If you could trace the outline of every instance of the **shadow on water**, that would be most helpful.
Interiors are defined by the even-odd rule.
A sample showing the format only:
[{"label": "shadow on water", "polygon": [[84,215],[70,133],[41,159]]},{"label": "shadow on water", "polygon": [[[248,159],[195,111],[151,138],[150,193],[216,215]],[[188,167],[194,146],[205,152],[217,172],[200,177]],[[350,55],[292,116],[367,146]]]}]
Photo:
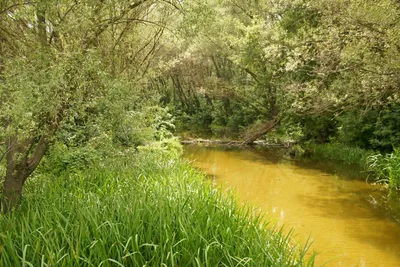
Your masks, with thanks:
[{"label": "shadow on water", "polygon": [[[326,173],[325,176],[333,176],[337,179],[347,181],[351,181],[355,180],[373,184],[373,179],[368,172],[364,170],[357,164],[349,164],[341,162],[327,161],[319,161],[307,158],[294,159],[287,155],[287,149],[282,148],[251,147],[246,150],[253,152],[254,154],[263,158],[268,162],[273,163],[280,163],[291,164],[301,168],[302,169],[311,169],[320,171]],[[376,185],[361,192],[360,190],[349,193],[361,196],[360,202],[371,208],[371,212],[378,214],[396,222],[400,224],[400,192],[395,191],[389,192],[385,186]],[[344,189],[339,194],[345,194]],[[322,192],[325,188],[321,188]]]},{"label": "shadow on water", "polygon": [[340,176],[341,179],[352,180],[356,179],[359,180],[368,180],[368,173],[362,169],[359,165],[355,164],[348,164],[340,162],[330,161],[318,161],[314,159],[306,158],[298,158],[290,156],[286,148],[271,148],[259,146],[249,148],[248,150],[266,159],[275,163],[281,162],[279,163],[293,164],[301,168],[318,170],[330,174]]},{"label": "shadow on water", "polygon": [[[327,180],[360,181],[369,183],[368,173],[362,170],[360,166],[353,164],[347,164],[339,162],[325,161],[318,161],[306,158],[294,159],[287,155],[287,149],[278,147],[252,146],[240,147],[234,146],[212,145],[186,145],[190,150],[198,155],[204,153],[211,151],[218,151],[227,152],[233,152],[235,158],[239,159],[246,162],[255,162],[261,165],[274,165],[279,164],[292,165],[299,168],[293,171],[301,173],[304,170],[313,170],[320,171],[322,176],[327,176]],[[359,203],[365,207],[369,207],[371,212],[375,213],[400,223],[400,194],[393,193],[389,196],[386,188],[382,186],[376,186],[364,188],[346,188],[339,186],[340,184],[328,183],[320,186],[319,191],[324,192],[328,186],[333,186],[339,195],[351,195],[357,198]],[[212,172],[206,172],[207,177],[214,182],[219,176]],[[249,152],[251,153],[243,153],[243,151]],[[198,169],[204,172],[201,168],[196,168]]]},{"label": "shadow on water", "polygon": [[[363,170],[358,164],[347,164],[342,162],[324,161],[317,161],[309,158],[293,159],[287,156],[285,149],[268,151],[270,149],[263,147],[250,150],[253,151],[257,150],[256,154],[264,157],[271,161],[272,157],[280,158],[274,161],[288,164],[292,164],[303,169],[312,169],[324,172],[327,177],[331,175],[338,179],[345,181],[362,181],[369,184],[374,184],[373,179],[367,171]],[[383,185],[376,185],[362,191],[358,190],[350,193],[352,194],[356,194],[362,198],[358,201],[371,208],[371,212],[392,220],[400,224],[400,193],[396,191],[389,192],[387,188]],[[343,189],[340,193],[342,194],[346,193]],[[321,191],[325,190],[321,187]]]},{"label": "shadow on water", "polygon": [[[292,164],[302,168],[318,170],[330,174],[340,176],[341,179],[354,180],[354,179],[368,181],[368,173],[363,170],[358,164],[347,164],[339,162],[325,161],[318,161],[307,158],[293,158],[286,152],[288,152],[287,148],[281,147],[251,146],[240,147],[234,146],[210,145],[187,145],[200,152],[203,150],[210,150],[232,152],[239,152],[235,156],[243,160],[254,162],[258,162],[262,164],[277,164],[279,163]],[[241,153],[243,150],[251,152],[251,154],[247,153]]]}]

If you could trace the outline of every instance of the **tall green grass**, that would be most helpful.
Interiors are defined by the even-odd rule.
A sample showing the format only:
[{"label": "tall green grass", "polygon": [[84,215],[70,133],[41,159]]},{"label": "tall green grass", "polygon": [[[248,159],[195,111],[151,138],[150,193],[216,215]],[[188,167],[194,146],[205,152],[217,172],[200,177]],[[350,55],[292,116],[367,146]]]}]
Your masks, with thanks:
[{"label": "tall green grass", "polygon": [[305,259],[306,250],[293,243],[290,237],[270,228],[261,217],[254,215],[252,210],[236,203],[233,196],[224,194],[205,182],[205,177],[180,160],[170,159],[150,153],[143,153],[133,158],[125,158],[77,173],[64,173],[56,177],[48,174],[38,175],[27,184],[21,207],[9,216],[0,215],[0,266],[192,266],[313,266],[313,257]]},{"label": "tall green grass", "polygon": [[310,155],[314,159],[323,160],[327,160],[341,162],[347,164],[356,164],[363,168],[367,167],[368,158],[373,155],[375,151],[362,149],[363,148],[353,147],[339,143],[327,143],[325,144],[309,144],[306,148],[306,154]]},{"label": "tall green grass", "polygon": [[378,180],[378,181],[387,183],[390,188],[400,190],[400,149],[396,148],[393,152],[389,154],[383,155],[379,153],[368,158],[368,170],[374,172]]}]

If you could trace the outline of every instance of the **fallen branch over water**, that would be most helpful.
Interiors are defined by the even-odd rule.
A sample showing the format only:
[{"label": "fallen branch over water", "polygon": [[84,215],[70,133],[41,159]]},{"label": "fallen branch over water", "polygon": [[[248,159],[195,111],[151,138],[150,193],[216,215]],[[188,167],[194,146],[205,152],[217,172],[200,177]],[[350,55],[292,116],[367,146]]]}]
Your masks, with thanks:
[{"label": "fallen branch over water", "polygon": [[229,140],[218,140],[200,139],[193,139],[189,140],[182,140],[181,143],[184,144],[210,144],[227,145],[241,145],[242,143],[241,141]]},{"label": "fallen branch over water", "polygon": [[259,129],[255,132],[251,133],[249,133],[247,137],[244,138],[244,142],[243,140],[242,143],[244,145],[249,145],[253,143],[256,143],[256,140],[266,134],[272,130],[280,123],[281,118],[278,114],[273,120],[269,121],[268,121]]},{"label": "fallen branch over water", "polygon": [[247,144],[242,141],[232,140],[219,140],[199,139],[191,139],[187,140],[181,140],[181,144],[196,144],[215,145],[236,146],[248,146],[255,145],[273,147],[289,147],[291,143],[276,144],[278,143],[271,143],[267,141],[255,141],[251,144]]}]

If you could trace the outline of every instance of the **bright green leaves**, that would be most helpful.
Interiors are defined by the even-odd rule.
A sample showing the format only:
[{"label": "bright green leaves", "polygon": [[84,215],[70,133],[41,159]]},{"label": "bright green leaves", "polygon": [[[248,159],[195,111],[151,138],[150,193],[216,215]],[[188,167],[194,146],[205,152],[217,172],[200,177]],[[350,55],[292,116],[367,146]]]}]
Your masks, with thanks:
[{"label": "bright green leaves", "polygon": [[[153,119],[165,111],[156,109],[158,94],[149,90],[151,79],[156,76],[162,38],[169,21],[177,12],[169,2],[142,0],[133,2],[125,0],[109,1],[40,0],[35,2],[8,1],[0,4],[0,50],[1,54],[0,71],[0,145],[9,146],[4,152],[18,154],[18,163],[9,164],[24,172],[21,176],[30,174],[40,161],[49,145],[58,140],[69,148],[89,145],[93,139],[93,147],[127,146],[134,147],[152,140],[166,138],[170,129],[160,126],[160,119]],[[9,140],[16,140],[13,144],[4,142]],[[27,177],[17,177],[23,181]],[[7,157],[10,162],[13,157]],[[10,170],[8,177],[12,177]]]}]

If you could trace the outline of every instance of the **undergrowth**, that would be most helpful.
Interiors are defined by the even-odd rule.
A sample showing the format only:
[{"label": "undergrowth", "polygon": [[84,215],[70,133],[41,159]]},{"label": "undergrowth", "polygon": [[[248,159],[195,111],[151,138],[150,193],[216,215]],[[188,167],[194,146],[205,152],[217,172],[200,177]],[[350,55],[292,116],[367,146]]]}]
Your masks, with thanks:
[{"label": "undergrowth", "polygon": [[375,152],[371,150],[367,150],[360,148],[356,147],[352,147],[344,144],[338,143],[326,143],[324,144],[310,144],[306,146],[306,154],[310,155],[313,159],[324,160],[328,160],[340,162],[347,164],[357,164],[361,167],[365,169],[367,168],[368,160],[370,156],[374,155]]}]

